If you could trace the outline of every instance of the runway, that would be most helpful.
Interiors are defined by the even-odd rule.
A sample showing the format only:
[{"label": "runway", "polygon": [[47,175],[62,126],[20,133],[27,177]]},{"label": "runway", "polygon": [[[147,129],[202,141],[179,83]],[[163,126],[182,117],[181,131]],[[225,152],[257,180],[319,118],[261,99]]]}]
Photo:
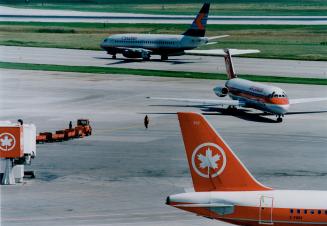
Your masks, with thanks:
[{"label": "runway", "polygon": [[[146,96],[186,97],[201,98],[216,98],[212,90],[218,81],[206,80],[149,77],[120,75],[103,75],[38,71],[10,70],[1,69],[0,84],[0,120],[9,120],[14,121],[21,117],[27,123],[35,123],[38,131],[52,131],[67,126],[69,121],[79,118],[90,118],[95,134],[86,138],[59,143],[37,145],[37,157],[29,168],[36,171],[36,180],[26,180],[24,184],[9,186],[1,186],[1,226],[20,225],[112,225],[151,226],[156,225],[187,226],[191,224],[195,226],[227,226],[227,224],[202,218],[165,205],[165,199],[167,195],[178,193],[192,186],[175,111],[193,111],[206,113],[206,117],[220,133],[229,145],[258,180],[267,185],[280,189],[327,189],[327,113],[299,114],[310,111],[327,111],[327,105],[323,103],[313,103],[306,105],[297,105],[289,110],[295,114],[286,115],[283,123],[275,123],[275,116],[259,117],[254,110],[244,114],[228,115],[204,111],[197,107],[184,106],[163,106],[177,103],[148,100]],[[327,96],[326,86],[278,84],[292,98]],[[146,113],[150,118],[150,128],[145,130],[142,123]]]},{"label": "runway", "polygon": [[[215,72],[222,73],[226,72],[223,57],[199,56],[193,56],[187,55],[175,57],[170,57],[168,61],[162,62],[159,56],[153,56],[151,61],[146,61],[126,59],[122,55],[118,55],[116,60],[113,59],[103,51],[96,51],[68,49],[46,48],[25,47],[7,46],[0,46],[0,52],[5,54],[0,54],[0,61],[7,62],[32,63],[37,64],[71,65],[76,66],[87,66],[110,67],[159,70],[178,71],[202,72],[215,73]],[[315,78],[327,78],[327,61],[307,61],[285,60],[271,59],[243,58],[233,57],[234,66],[237,73],[240,74],[266,75]]]},{"label": "runway", "polygon": [[[184,16],[186,15],[159,15],[143,14],[121,13],[109,13],[89,12],[85,12],[65,10],[51,10],[29,9],[11,8],[13,7],[0,6],[0,21],[22,21],[29,22],[27,21],[40,22],[77,22],[100,23],[140,23],[173,24],[190,24],[194,18],[194,15]],[[295,25],[327,25],[327,16],[209,16],[208,24],[272,24]]]}]

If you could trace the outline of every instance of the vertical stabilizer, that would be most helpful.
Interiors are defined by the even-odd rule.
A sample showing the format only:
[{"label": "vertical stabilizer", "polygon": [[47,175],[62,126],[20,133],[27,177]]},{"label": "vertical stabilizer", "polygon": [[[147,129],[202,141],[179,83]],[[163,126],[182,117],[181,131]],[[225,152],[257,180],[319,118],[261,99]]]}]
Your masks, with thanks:
[{"label": "vertical stabilizer", "polygon": [[226,54],[224,55],[226,70],[228,78],[228,79],[232,79],[237,77],[237,75],[235,73],[234,69],[231,55],[229,49],[225,49],[224,51]]},{"label": "vertical stabilizer", "polygon": [[195,191],[199,192],[204,191],[251,191],[270,190],[270,188],[266,187],[258,182],[250,173],[241,162],[226,143],[206,120],[202,115],[195,113],[178,113],[179,120],[190,170]]},{"label": "vertical stabilizer", "polygon": [[194,20],[191,26],[187,31],[183,33],[183,35],[190,36],[199,37],[203,37],[205,36],[205,32],[208,16],[210,5],[210,3],[204,3],[204,4]]}]

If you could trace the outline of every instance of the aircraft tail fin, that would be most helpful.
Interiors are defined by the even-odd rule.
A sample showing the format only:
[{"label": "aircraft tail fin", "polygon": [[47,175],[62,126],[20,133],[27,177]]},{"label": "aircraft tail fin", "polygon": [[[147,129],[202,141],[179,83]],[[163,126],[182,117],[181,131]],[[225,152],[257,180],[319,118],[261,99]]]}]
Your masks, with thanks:
[{"label": "aircraft tail fin", "polygon": [[205,32],[208,16],[210,5],[210,3],[204,3],[201,9],[194,20],[191,26],[187,31],[183,33],[183,35],[199,37],[203,37],[205,36]]},{"label": "aircraft tail fin", "polygon": [[232,79],[237,77],[237,75],[235,73],[234,69],[231,55],[229,49],[225,49],[224,51],[225,53],[224,57],[226,69],[227,74],[228,78],[228,79]]},{"label": "aircraft tail fin", "polygon": [[252,191],[269,190],[272,188],[266,187],[258,182],[250,173],[233,152],[231,149],[201,114],[195,113],[185,113],[178,113],[178,117],[183,138],[188,161],[195,192],[208,191]]}]

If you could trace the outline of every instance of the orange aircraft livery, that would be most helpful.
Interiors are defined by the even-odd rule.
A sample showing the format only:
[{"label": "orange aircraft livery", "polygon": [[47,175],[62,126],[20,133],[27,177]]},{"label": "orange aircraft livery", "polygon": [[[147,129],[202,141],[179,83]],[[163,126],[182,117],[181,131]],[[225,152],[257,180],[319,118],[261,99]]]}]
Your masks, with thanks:
[{"label": "orange aircraft livery", "polygon": [[179,120],[187,157],[194,187],[194,192],[189,192],[167,196],[166,204],[201,216],[234,224],[247,226],[270,225],[283,226],[300,225],[307,226],[316,225],[327,226],[327,191],[291,190],[276,190],[269,187],[265,186],[256,180],[215,130],[205,119],[202,115],[195,113],[178,113]]}]

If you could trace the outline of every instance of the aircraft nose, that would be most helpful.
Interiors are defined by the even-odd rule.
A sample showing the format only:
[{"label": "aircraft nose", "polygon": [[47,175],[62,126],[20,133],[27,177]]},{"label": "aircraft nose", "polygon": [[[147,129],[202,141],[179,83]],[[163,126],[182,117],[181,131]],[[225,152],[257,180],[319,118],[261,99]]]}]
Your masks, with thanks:
[{"label": "aircraft nose", "polygon": [[167,196],[166,201],[166,205],[170,205],[170,196]]}]

